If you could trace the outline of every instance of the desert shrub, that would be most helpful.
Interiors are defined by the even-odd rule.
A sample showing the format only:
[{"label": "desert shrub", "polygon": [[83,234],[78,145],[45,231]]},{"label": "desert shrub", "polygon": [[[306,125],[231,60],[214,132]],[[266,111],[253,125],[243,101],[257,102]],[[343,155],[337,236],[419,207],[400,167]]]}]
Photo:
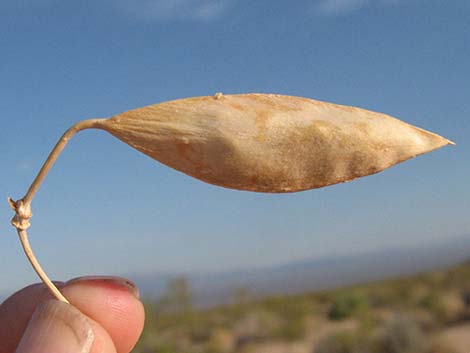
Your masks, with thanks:
[{"label": "desert shrub", "polygon": [[282,328],[280,332],[281,338],[288,340],[296,340],[304,337],[306,329],[306,317],[312,312],[312,307],[308,301],[302,300],[292,302],[281,311],[282,315],[283,323]]},{"label": "desert shrub", "polygon": [[260,339],[264,339],[278,335],[278,333],[284,324],[284,320],[277,314],[271,311],[264,309],[254,309],[250,312],[248,312],[234,323],[233,328],[234,332],[239,336],[255,338]]},{"label": "desert shrub", "polygon": [[419,304],[429,312],[436,320],[441,325],[446,325],[459,320],[463,317],[465,317],[466,311],[465,299],[459,291],[448,290],[450,291],[442,291],[437,293],[433,292],[422,298]]},{"label": "desert shrub", "polygon": [[419,301],[418,306],[424,309],[431,314],[436,321],[441,325],[445,323],[448,319],[446,313],[445,307],[441,296],[434,291],[426,295]]},{"label": "desert shrub", "polygon": [[420,304],[418,305],[427,310],[432,311],[441,306],[442,302],[441,298],[435,292],[431,292],[420,299],[419,303]]},{"label": "desert shrub", "polygon": [[368,303],[365,297],[361,295],[353,293],[339,296],[334,300],[328,312],[328,318],[332,320],[339,320],[353,316],[362,313],[366,311],[368,307]]},{"label": "desert shrub", "polygon": [[265,311],[271,313],[270,320],[265,320],[264,326],[270,327],[269,333],[271,337],[289,341],[300,339],[304,337],[306,332],[306,317],[310,315],[316,309],[316,303],[309,298],[304,296],[283,297],[279,296],[268,299],[264,303]]},{"label": "desert shrub", "polygon": [[297,319],[292,319],[285,321],[281,327],[274,333],[274,336],[283,339],[281,340],[291,341],[300,339],[304,337],[306,332],[305,323],[305,319],[301,318],[295,318]]},{"label": "desert shrub", "polygon": [[467,284],[460,289],[460,293],[464,304],[467,308],[470,308],[470,284]]},{"label": "desert shrub", "polygon": [[367,347],[369,338],[361,334],[357,331],[344,331],[331,334],[320,340],[317,345],[314,349],[313,353],[368,353]]},{"label": "desert shrub", "polygon": [[377,336],[374,346],[377,353],[381,352],[394,353],[425,353],[429,348],[426,341],[425,336],[421,328],[414,319],[403,315],[397,315],[386,324],[380,335]]},{"label": "desert shrub", "polygon": [[160,299],[158,305],[159,311],[163,312],[178,313],[184,313],[190,311],[192,307],[191,305],[192,297],[189,281],[186,277],[179,277],[173,279],[169,281],[165,294]]}]

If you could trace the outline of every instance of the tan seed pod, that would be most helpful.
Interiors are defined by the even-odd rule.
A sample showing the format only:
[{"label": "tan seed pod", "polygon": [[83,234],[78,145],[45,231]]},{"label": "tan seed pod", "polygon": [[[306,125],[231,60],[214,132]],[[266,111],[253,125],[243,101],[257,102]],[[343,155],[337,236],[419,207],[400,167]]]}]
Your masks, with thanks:
[{"label": "tan seed pod", "polygon": [[68,302],[42,269],[29,244],[27,232],[32,214],[31,202],[45,177],[70,139],[78,132],[86,129],[99,128],[109,132],[121,140],[158,161],[203,181],[228,188],[262,192],[292,192],[321,187],[354,179],[381,171],[397,163],[452,143],[443,137],[412,126],[392,117],[358,108],[344,106],[296,97],[266,94],[223,95],[219,93],[212,97],[198,97],[171,101],[129,111],[107,119],[92,119],[79,122],[67,130],[54,147],[24,197],[16,201],[9,199],[10,205],[16,213],[11,222],[17,231],[25,253],[38,275],[58,300]]},{"label": "tan seed pod", "polygon": [[452,143],[443,137],[408,124],[387,115],[358,108],[323,102],[305,98],[270,94],[251,94],[229,95],[216,94],[215,96],[196,97],[171,101],[132,110],[99,122],[94,126],[105,130],[131,146],[166,165],[203,181],[228,188],[261,192],[292,192],[321,187],[346,181],[379,172],[395,164]]}]

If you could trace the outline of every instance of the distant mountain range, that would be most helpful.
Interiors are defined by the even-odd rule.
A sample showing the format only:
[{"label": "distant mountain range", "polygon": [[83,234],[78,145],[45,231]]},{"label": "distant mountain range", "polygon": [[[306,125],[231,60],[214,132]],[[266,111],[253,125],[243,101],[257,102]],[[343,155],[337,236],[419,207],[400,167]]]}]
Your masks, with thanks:
[{"label": "distant mountain range", "polygon": [[[396,276],[402,276],[448,266],[470,260],[470,234],[439,243],[427,244],[413,248],[384,250],[366,253],[300,261],[284,265],[267,268],[257,268],[248,270],[211,274],[193,274],[189,273],[184,275],[188,280],[194,304],[198,306],[206,306],[226,303],[232,300],[236,289],[246,288],[251,295],[257,297],[275,294],[290,294],[317,290],[328,289],[340,286],[366,282]],[[153,275],[130,275],[140,288],[143,297],[154,299],[164,295],[169,280],[182,276],[175,274],[157,274]]]},{"label": "distant mountain range", "polygon": [[[183,276],[187,278],[191,292],[193,303],[197,306],[209,306],[227,303],[233,300],[235,291],[241,288],[247,289],[250,296],[259,297],[277,294],[290,294],[327,289],[358,283],[362,283],[387,278],[412,274],[449,266],[470,260],[470,234],[438,243],[426,244],[415,248],[382,250],[368,253],[329,257],[318,259],[307,259],[303,261],[265,268],[255,268],[246,270],[220,273],[194,274],[160,273],[149,275],[130,274],[126,275],[137,283],[143,298],[156,299],[164,295],[170,280]],[[0,295],[0,302],[7,296]]]}]

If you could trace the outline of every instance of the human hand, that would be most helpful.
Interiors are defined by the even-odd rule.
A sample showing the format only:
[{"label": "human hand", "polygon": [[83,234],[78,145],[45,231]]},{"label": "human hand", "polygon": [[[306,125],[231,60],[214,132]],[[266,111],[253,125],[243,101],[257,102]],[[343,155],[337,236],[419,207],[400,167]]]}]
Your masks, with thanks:
[{"label": "human hand", "polygon": [[64,283],[58,282],[57,286],[72,305],[55,300],[46,288],[41,284],[31,285],[15,293],[0,305],[0,353],[126,353],[130,352],[142,332],[144,320],[144,310],[139,298],[138,290],[132,282],[120,277],[99,277],[81,277]]}]

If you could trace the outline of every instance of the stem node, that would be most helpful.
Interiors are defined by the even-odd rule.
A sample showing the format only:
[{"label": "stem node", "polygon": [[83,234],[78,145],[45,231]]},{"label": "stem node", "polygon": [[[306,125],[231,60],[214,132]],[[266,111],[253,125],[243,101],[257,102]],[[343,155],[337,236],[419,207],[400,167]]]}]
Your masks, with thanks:
[{"label": "stem node", "polygon": [[15,216],[12,218],[11,223],[13,226],[19,230],[25,230],[29,228],[31,224],[29,220],[32,216],[31,208],[29,203],[25,203],[23,199],[15,201],[10,198],[7,198],[11,208],[15,211]]}]

